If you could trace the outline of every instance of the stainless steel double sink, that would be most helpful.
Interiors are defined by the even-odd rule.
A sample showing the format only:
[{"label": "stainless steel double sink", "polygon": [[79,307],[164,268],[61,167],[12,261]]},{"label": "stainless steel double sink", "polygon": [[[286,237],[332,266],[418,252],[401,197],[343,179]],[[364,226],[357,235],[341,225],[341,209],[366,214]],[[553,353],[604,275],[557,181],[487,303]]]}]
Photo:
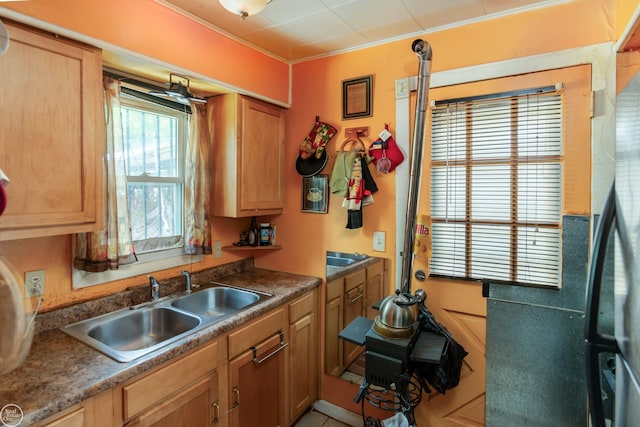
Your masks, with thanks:
[{"label": "stainless steel double sink", "polygon": [[61,330],[89,346],[120,362],[128,362],[153,352],[184,337],[222,320],[272,296],[270,294],[223,285],[219,285],[188,294],[179,294],[102,315],[62,327]]}]

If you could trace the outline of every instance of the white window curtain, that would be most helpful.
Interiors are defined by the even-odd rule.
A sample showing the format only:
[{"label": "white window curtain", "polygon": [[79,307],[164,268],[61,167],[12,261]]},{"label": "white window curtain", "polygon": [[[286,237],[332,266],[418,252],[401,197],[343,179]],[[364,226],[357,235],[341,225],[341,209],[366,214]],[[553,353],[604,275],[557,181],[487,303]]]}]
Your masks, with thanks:
[{"label": "white window curtain", "polygon": [[432,110],[431,190],[433,255],[430,266],[430,274],[459,278],[488,279],[558,287],[560,272],[562,146],[562,95],[553,86],[514,93],[436,102]]},{"label": "white window curtain", "polygon": [[189,143],[187,149],[185,169],[185,217],[184,221],[185,237],[185,254],[192,254],[200,253],[207,254],[212,254],[211,234],[208,215],[210,202],[209,193],[209,184],[210,176],[208,167],[210,136],[207,119],[206,106],[198,103],[191,103],[192,114],[190,121]]},{"label": "white window curtain", "polygon": [[75,269],[93,272],[101,272],[109,270],[116,270],[122,265],[129,264],[136,261],[130,230],[127,194],[127,185],[125,163],[125,156],[122,121],[120,107],[120,82],[110,77],[105,76],[103,80],[104,92],[104,104],[106,131],[106,150],[103,168],[103,194],[104,200],[103,229],[96,232],[78,234],[74,236],[75,253],[74,264]]}]

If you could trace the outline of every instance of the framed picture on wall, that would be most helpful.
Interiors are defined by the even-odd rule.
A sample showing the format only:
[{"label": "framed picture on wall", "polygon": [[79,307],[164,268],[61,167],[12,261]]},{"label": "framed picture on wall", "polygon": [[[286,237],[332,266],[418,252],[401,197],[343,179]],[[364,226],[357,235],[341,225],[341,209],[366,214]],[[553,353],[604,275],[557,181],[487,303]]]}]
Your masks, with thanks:
[{"label": "framed picture on wall", "polygon": [[302,188],[302,212],[319,213],[327,213],[328,211],[329,196],[328,191],[328,175],[324,174],[307,177],[303,177]]},{"label": "framed picture on wall", "polygon": [[365,117],[372,116],[372,101],[371,97],[372,89],[372,81],[373,75],[356,78],[342,81],[342,112],[343,120]]}]

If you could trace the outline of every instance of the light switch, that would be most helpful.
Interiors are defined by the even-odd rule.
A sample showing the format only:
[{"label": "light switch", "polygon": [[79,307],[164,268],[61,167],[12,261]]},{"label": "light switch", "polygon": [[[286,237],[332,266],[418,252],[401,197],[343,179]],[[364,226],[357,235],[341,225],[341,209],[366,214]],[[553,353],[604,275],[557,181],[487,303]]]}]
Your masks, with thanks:
[{"label": "light switch", "polygon": [[374,231],[373,236],[373,249],[374,251],[383,252],[385,251],[385,232],[383,231]]}]

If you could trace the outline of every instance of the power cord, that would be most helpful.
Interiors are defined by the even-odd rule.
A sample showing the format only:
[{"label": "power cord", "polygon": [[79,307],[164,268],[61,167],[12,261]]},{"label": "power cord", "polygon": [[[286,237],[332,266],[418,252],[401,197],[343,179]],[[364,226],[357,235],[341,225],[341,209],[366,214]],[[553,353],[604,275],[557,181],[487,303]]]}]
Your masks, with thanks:
[{"label": "power cord", "polygon": [[24,338],[26,338],[31,328],[36,316],[38,313],[41,306],[42,300],[42,296],[41,289],[39,284],[34,284],[30,290],[32,295],[36,295],[38,299],[37,305],[35,310],[33,314],[27,323],[25,330]]}]

